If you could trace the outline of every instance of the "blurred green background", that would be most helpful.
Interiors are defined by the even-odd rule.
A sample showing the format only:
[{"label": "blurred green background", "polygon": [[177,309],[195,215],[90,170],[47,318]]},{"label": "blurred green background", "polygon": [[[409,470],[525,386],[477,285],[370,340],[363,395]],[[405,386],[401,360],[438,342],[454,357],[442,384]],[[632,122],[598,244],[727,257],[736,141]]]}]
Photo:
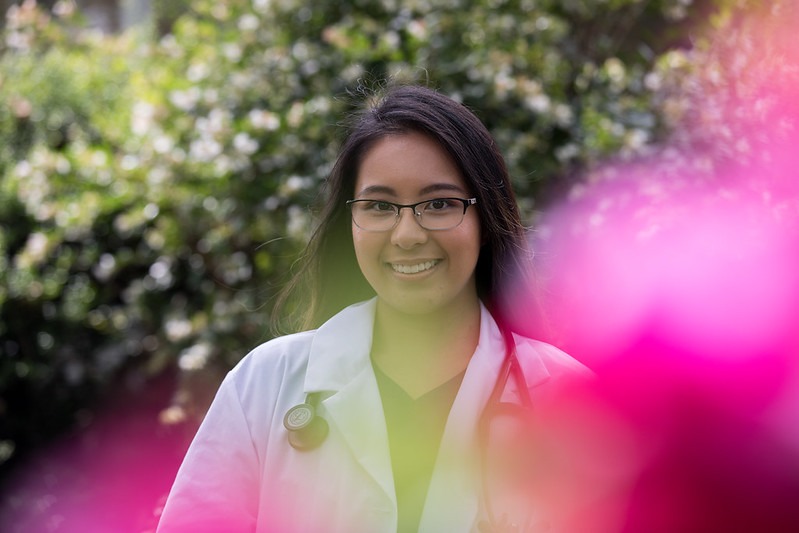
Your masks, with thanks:
[{"label": "blurred green background", "polygon": [[[524,215],[532,226],[540,210],[571,193],[605,160],[633,160],[654,152],[666,139],[690,148],[734,128],[706,113],[713,96],[704,89],[729,77],[709,50],[713,35],[723,35],[728,49],[745,55],[746,13],[764,6],[742,0],[369,0],[304,2],[292,0],[151,0],[139,25],[98,29],[74,1],[28,2],[0,3],[7,13],[0,38],[0,464],[3,474],[60,435],[90,425],[96,411],[117,393],[134,400],[160,390],[153,415],[163,424],[197,424],[222,374],[251,348],[270,337],[269,313],[276,293],[287,278],[311,227],[317,196],[341,140],[347,115],[366,93],[390,79],[426,83],[466,103],[487,124],[506,155]],[[722,150],[713,157],[740,157]]]}]

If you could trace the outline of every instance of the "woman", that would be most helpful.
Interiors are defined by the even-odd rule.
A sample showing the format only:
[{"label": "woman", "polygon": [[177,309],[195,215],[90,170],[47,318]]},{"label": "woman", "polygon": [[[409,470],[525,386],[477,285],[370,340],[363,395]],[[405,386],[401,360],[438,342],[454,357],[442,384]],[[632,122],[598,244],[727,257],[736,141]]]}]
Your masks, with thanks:
[{"label": "woman", "polygon": [[[159,531],[365,531],[468,531],[498,527],[497,515],[519,527],[533,523],[526,508],[524,518],[512,518],[487,491],[485,420],[491,404],[520,404],[540,396],[562,377],[585,373],[583,366],[552,346],[511,334],[500,326],[500,291],[525,269],[525,238],[504,161],[488,131],[467,108],[427,88],[408,86],[390,89],[359,115],[330,175],[328,200],[297,280],[289,287],[287,301],[295,303],[307,294],[306,324],[319,328],[277,338],[255,349],[226,377],[181,467],[161,519]],[[518,372],[509,378],[510,357],[518,363]]]}]

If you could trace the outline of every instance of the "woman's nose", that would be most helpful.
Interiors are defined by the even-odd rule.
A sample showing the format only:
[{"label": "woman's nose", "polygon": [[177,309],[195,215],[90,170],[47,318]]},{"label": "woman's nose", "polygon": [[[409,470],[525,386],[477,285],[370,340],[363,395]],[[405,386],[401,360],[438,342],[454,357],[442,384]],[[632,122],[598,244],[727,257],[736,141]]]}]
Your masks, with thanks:
[{"label": "woman's nose", "polygon": [[399,219],[396,225],[391,232],[391,243],[403,249],[409,249],[427,241],[427,231],[418,222],[418,218],[412,209],[401,209],[399,215]]}]

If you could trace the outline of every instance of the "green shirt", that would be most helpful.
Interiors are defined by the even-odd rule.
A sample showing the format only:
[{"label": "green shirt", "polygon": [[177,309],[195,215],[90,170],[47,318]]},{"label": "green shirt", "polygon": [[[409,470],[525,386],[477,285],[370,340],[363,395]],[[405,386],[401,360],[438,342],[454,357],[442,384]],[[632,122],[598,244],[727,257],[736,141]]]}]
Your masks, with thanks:
[{"label": "green shirt", "polygon": [[440,443],[449,413],[462,381],[465,371],[445,383],[416,399],[409,396],[405,391],[373,364],[375,374],[380,392],[386,422],[398,509],[398,533],[417,532]]}]

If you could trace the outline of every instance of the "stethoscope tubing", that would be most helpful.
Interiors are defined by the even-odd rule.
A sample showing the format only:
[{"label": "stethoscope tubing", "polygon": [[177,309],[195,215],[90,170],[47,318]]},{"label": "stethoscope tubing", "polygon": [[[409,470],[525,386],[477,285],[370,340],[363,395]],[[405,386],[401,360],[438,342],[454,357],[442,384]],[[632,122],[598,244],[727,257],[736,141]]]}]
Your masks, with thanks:
[{"label": "stethoscope tubing", "polygon": [[491,394],[482,413],[478,423],[478,438],[481,467],[481,497],[486,518],[477,525],[481,533],[500,533],[507,531],[522,533],[529,530],[531,517],[528,516],[525,524],[505,524],[505,517],[499,522],[494,514],[488,487],[487,472],[488,454],[491,418],[495,410],[502,404],[501,399],[512,374],[515,381],[520,404],[524,412],[532,412],[533,404],[522,368],[518,358],[515,341],[512,332],[506,328],[502,328],[502,332],[505,346],[505,352],[503,363]]}]

